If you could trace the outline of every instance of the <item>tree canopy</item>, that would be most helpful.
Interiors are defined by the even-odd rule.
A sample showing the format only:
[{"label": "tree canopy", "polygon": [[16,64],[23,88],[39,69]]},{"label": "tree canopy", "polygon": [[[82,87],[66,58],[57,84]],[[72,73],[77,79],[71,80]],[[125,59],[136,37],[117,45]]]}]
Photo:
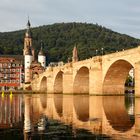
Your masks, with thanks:
[{"label": "tree canopy", "polygon": [[[66,62],[68,58],[68,57],[72,57],[72,50],[75,44],[77,44],[78,54],[80,60],[86,59],[96,55],[100,55],[102,53],[101,49],[103,48],[104,53],[111,53],[116,51],[120,51],[123,49],[127,49],[131,48],[136,47],[140,44],[140,40],[129,36],[127,35],[118,33],[106,28],[101,26],[97,24],[79,23],[55,23],[57,24],[50,25],[46,25],[38,27],[32,28],[33,40],[33,46],[35,49],[37,54],[40,48],[40,45],[41,39],[44,43],[44,51],[46,52],[47,60],[48,63],[51,62],[63,61]],[[19,31],[0,33],[0,54],[15,54],[15,55],[19,54],[23,54],[24,39],[25,31],[26,30],[21,30]]]}]

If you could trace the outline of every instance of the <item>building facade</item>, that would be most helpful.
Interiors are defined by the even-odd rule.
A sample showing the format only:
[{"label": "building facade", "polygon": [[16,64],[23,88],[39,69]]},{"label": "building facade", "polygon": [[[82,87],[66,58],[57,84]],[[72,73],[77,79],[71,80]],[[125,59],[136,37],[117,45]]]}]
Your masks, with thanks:
[{"label": "building facade", "polygon": [[1,55],[0,58],[0,88],[1,90],[16,89],[20,89],[22,86],[23,80],[24,82],[23,75],[24,75],[23,70],[23,56],[5,56]]}]

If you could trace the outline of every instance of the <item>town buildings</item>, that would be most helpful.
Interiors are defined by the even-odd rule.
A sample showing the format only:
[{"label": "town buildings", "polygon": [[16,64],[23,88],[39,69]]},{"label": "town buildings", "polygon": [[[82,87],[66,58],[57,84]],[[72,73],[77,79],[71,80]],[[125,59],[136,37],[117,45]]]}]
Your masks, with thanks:
[{"label": "town buildings", "polygon": [[23,63],[23,56],[15,55],[9,55],[11,56],[4,55],[0,55],[0,88],[1,90],[16,89],[20,89],[22,86],[22,84],[24,80]]},{"label": "town buildings", "polygon": [[35,56],[35,51],[33,46],[32,45],[32,34],[30,26],[31,26],[30,22],[28,19],[27,28],[25,33],[24,44],[23,55],[0,55],[0,90],[13,90],[22,89],[23,85],[23,83],[30,83],[32,79],[33,79],[36,77],[45,70],[46,66],[46,57],[43,51],[43,47],[41,42],[41,47],[39,52],[38,54],[38,58],[36,61]]}]

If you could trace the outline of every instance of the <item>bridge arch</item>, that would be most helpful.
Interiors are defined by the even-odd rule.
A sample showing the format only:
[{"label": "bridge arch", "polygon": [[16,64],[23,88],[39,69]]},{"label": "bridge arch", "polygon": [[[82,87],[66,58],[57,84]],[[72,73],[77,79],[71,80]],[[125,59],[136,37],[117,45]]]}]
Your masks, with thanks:
[{"label": "bridge arch", "polygon": [[63,93],[63,72],[61,71],[59,71],[56,76],[54,82],[54,93]]},{"label": "bridge arch", "polygon": [[108,69],[107,73],[105,75],[103,82],[103,93],[106,94],[106,93],[109,94],[123,94],[125,91],[125,83],[128,76],[129,72],[133,67],[133,65],[129,62],[125,60],[121,59],[119,60],[118,60],[112,63]]},{"label": "bridge arch", "polygon": [[40,91],[47,92],[47,78],[48,77],[44,76],[41,81],[40,86]]},{"label": "bridge arch", "polygon": [[82,67],[78,70],[76,75],[74,79],[73,89],[73,93],[76,94],[76,93],[89,94],[89,69],[88,68],[84,66],[85,67]]}]

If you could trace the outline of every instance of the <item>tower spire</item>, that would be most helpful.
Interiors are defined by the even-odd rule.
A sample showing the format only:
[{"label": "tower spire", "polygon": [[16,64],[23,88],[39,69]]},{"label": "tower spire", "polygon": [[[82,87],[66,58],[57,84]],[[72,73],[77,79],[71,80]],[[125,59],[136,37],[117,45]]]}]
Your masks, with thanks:
[{"label": "tower spire", "polygon": [[44,68],[46,67],[46,57],[44,52],[43,51],[43,41],[41,40],[40,46],[41,44],[40,50],[38,54],[38,63],[39,61]]},{"label": "tower spire", "polygon": [[32,37],[31,28],[30,30],[31,24],[28,16],[27,26],[26,33],[25,32],[25,37],[27,37],[31,38]]},{"label": "tower spire", "polygon": [[73,49],[73,55],[72,60],[73,62],[77,62],[78,60],[78,54],[77,49],[77,45],[75,45]]},{"label": "tower spire", "polygon": [[32,52],[32,33],[30,27],[31,26],[30,21],[28,16],[27,26],[25,34],[24,43],[23,55],[25,55],[25,50],[26,52],[28,48],[30,48]]},{"label": "tower spire", "polygon": [[29,14],[28,17],[27,28],[30,28],[31,24],[30,25]]},{"label": "tower spire", "polygon": [[41,40],[40,46],[41,44],[40,50],[38,55],[43,55],[44,57],[43,46],[43,41]]}]

